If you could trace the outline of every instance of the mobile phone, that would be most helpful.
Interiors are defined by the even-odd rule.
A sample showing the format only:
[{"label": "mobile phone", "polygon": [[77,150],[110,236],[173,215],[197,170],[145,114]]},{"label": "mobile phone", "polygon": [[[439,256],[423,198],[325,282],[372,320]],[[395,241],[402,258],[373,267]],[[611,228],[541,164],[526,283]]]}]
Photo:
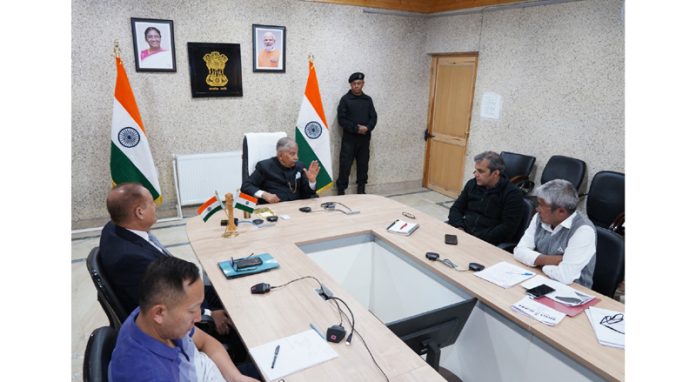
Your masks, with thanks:
[{"label": "mobile phone", "polygon": [[536,299],[543,296],[553,292],[555,291],[555,289],[545,284],[542,284],[527,290],[527,294],[531,296]]},{"label": "mobile phone", "polygon": [[264,262],[258,257],[253,257],[251,258],[245,258],[234,260],[233,263],[235,270],[246,269],[244,268],[254,267],[262,264]]},{"label": "mobile phone", "polygon": [[445,243],[451,245],[456,245],[458,244],[458,240],[456,235],[446,234],[445,235]]}]

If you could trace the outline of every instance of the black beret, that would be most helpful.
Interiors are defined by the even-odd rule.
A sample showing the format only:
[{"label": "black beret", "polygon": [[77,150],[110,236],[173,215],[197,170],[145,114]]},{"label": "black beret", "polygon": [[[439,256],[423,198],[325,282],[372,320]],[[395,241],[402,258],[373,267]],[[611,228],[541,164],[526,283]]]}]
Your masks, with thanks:
[{"label": "black beret", "polygon": [[364,74],[360,72],[356,72],[352,74],[351,74],[349,78],[348,82],[351,83],[356,80],[363,80],[365,76],[364,75]]}]

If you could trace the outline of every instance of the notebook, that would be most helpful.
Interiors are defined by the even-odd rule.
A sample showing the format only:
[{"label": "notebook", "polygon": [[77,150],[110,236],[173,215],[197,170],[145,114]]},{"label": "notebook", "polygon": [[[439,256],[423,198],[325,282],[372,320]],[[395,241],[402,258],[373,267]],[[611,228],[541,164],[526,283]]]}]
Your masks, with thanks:
[{"label": "notebook", "polygon": [[250,256],[249,258],[259,257],[263,262],[258,266],[240,269],[235,269],[232,260],[226,260],[218,262],[218,265],[224,275],[229,279],[259,273],[280,267],[277,260],[267,253],[261,253],[254,256]]},{"label": "notebook", "polygon": [[397,219],[387,227],[387,231],[393,233],[404,235],[408,236],[412,234],[415,230],[419,228],[419,224],[415,223],[407,222],[400,219]]}]

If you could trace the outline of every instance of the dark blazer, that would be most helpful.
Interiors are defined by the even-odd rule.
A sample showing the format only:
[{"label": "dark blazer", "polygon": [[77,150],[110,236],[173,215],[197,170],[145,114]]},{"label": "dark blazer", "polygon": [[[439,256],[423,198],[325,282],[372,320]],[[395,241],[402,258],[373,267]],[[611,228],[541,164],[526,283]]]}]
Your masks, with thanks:
[{"label": "dark blazer", "polygon": [[148,265],[157,258],[167,256],[141,237],[126,229],[109,222],[104,227],[101,234],[99,249],[99,258],[103,271],[123,306],[126,311],[130,312],[138,306],[139,289],[141,280]]},{"label": "dark blazer", "polygon": [[[255,167],[255,171],[242,184],[241,191],[246,194],[252,196],[260,189],[277,195],[283,201],[287,201],[317,197],[316,192],[309,187],[309,182],[303,170],[306,167],[298,160],[293,168],[285,168],[275,156],[258,162]],[[259,203],[263,203],[263,199],[259,199]]]}]

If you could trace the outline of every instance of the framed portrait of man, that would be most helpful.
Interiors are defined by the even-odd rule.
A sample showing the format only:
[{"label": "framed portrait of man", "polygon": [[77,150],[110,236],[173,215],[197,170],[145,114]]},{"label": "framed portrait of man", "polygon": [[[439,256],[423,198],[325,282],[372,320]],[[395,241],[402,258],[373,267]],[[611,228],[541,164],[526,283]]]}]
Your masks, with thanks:
[{"label": "framed portrait of man", "polygon": [[278,26],[252,24],[253,68],[253,72],[277,72],[284,73],[286,69],[285,60],[286,27]]},{"label": "framed portrait of man", "polygon": [[135,63],[137,72],[176,72],[175,46],[174,41],[173,21],[169,20],[136,18],[131,18]]}]

